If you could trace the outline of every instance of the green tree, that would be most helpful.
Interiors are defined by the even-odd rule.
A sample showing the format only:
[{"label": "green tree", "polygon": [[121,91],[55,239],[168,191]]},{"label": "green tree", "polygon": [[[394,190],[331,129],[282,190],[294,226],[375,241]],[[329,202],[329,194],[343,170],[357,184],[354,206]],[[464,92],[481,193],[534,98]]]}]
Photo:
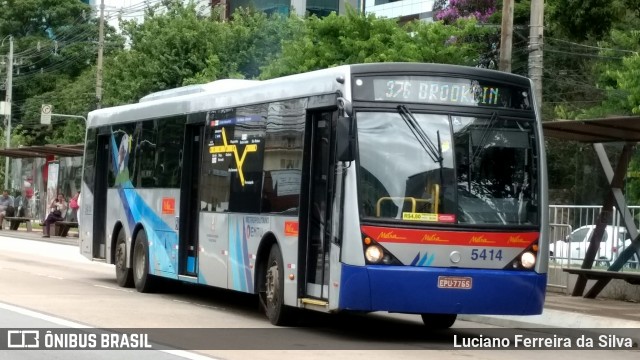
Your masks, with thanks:
[{"label": "green tree", "polygon": [[550,0],[552,11],[548,12],[550,22],[552,22],[557,33],[568,39],[575,40],[583,40],[592,37],[599,39],[607,35],[613,24],[621,14],[620,1],[614,0]]},{"label": "green tree", "polygon": [[254,78],[258,76],[260,68],[266,64],[269,58],[280,51],[280,41],[289,37],[300,23],[299,19],[276,16],[269,16],[263,13],[244,10],[236,11],[229,22],[220,21],[217,12],[205,15],[198,13],[195,3],[172,0],[161,4],[168,9],[162,13],[153,7],[147,10],[143,23],[124,22],[124,31],[131,41],[130,48],[119,53],[105,61],[105,105],[114,105],[133,102],[150,93],[192,84],[209,82],[221,78]]},{"label": "green tree", "polygon": [[417,21],[400,26],[395,19],[377,18],[373,14],[365,15],[357,14],[352,8],[343,16],[338,16],[334,13],[324,18],[310,16],[293,39],[283,41],[282,55],[276,58],[263,68],[261,78],[265,79],[345,64],[380,62],[429,62],[471,65],[478,65],[485,44],[473,41],[494,30],[476,26],[475,20],[461,20],[452,25],[445,25],[440,22],[429,24]]},{"label": "green tree", "polygon": [[[52,128],[39,125],[39,114],[41,103],[55,104],[57,110],[63,110],[67,107],[77,108],[78,114],[86,114],[90,107],[73,105],[84,97],[72,97],[66,86],[73,88],[77,87],[76,80],[95,63],[97,46],[97,22],[89,6],[78,0],[0,0],[0,40],[5,40],[0,49],[0,54],[4,55],[8,53],[8,36],[12,36],[14,41],[14,65],[12,93],[12,146],[23,145],[39,145],[51,142],[63,142],[67,138],[76,142],[84,137],[84,125],[67,127],[66,122]],[[125,43],[113,36],[113,29],[107,29],[107,39],[114,41],[121,47]],[[6,69],[3,65],[0,69],[0,83],[6,78]],[[4,98],[5,90],[1,89],[0,96]],[[83,93],[96,90],[84,89]],[[85,96],[89,103],[95,102]]]},{"label": "green tree", "polygon": [[[77,0],[7,0],[0,3],[0,37],[10,34],[15,38],[13,90],[13,116],[12,145],[39,145],[47,143],[62,143],[69,139],[84,139],[84,124],[80,127],[65,128],[67,121],[75,121],[61,118],[55,119],[53,128],[39,125],[41,104],[52,104],[57,113],[87,116],[87,112],[95,108],[95,97],[90,94],[95,93],[95,72],[92,68],[96,62],[98,25],[97,19],[89,6]],[[124,39],[115,33],[115,29],[107,26],[105,33],[105,51],[107,55],[116,49],[123,49]],[[94,81],[88,81],[92,76]]]}]

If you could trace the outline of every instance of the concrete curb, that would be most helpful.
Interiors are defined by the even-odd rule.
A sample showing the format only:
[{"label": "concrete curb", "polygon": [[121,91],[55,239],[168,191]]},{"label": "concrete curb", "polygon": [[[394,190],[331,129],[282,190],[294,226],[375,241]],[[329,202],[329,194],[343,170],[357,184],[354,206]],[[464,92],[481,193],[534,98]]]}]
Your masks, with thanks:
[{"label": "concrete curb", "polygon": [[520,316],[482,315],[460,315],[458,319],[467,321],[471,321],[489,325],[514,328],[578,328],[582,329],[593,328],[631,328],[640,329],[640,321],[627,320],[623,319],[588,315],[579,313],[549,309],[544,309],[542,315]]}]

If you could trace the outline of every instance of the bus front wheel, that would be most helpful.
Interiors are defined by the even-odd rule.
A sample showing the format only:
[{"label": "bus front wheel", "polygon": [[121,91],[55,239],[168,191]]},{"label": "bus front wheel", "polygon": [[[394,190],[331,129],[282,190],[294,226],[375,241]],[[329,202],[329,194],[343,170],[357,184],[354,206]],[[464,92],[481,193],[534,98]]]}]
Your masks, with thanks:
[{"label": "bus front wheel", "polygon": [[433,314],[429,313],[427,314],[421,314],[424,325],[430,329],[448,329],[453,325],[457,318],[457,314]]},{"label": "bus front wheel", "polygon": [[264,283],[264,291],[261,295],[266,314],[272,324],[278,326],[285,325],[288,321],[290,310],[284,304],[284,272],[282,256],[278,246],[274,244],[271,248],[266,267]]},{"label": "bus front wheel", "polygon": [[133,287],[134,283],[133,282],[132,269],[127,267],[127,252],[126,235],[124,229],[120,229],[117,237],[115,251],[115,261],[116,276],[117,284],[122,287]]},{"label": "bus front wheel", "polygon": [[149,274],[149,249],[147,237],[145,231],[140,231],[137,236],[133,253],[133,258],[132,262],[133,270],[133,281],[138,292],[144,293],[153,291],[154,284],[155,280],[153,276]]}]

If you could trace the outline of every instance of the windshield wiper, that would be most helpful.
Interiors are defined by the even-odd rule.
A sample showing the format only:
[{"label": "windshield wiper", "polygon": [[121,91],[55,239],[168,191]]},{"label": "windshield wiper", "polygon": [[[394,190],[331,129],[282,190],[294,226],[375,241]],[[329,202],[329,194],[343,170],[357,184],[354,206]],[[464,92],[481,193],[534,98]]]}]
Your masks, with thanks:
[{"label": "windshield wiper", "polygon": [[[493,112],[488,122],[484,128],[482,134],[480,138],[480,142],[476,149],[472,155],[471,160],[471,164],[473,164],[478,156],[481,154],[484,149],[488,134],[490,129],[493,128],[495,122],[498,118],[497,112]],[[470,132],[471,137],[471,141],[473,141],[473,137]]]},{"label": "windshield wiper", "polygon": [[437,145],[433,143],[433,142],[421,127],[413,115],[405,105],[398,105],[398,111],[401,116],[423,148],[434,162],[441,164],[443,160],[440,137],[439,131],[436,132],[437,138]]}]

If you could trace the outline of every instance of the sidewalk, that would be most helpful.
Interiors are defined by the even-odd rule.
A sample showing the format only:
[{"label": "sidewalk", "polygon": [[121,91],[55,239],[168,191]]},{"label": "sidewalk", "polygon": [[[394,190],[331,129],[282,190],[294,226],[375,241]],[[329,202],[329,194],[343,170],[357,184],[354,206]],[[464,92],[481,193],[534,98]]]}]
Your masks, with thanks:
[{"label": "sidewalk", "polygon": [[556,293],[547,292],[543,314],[530,316],[460,315],[459,319],[512,328],[533,328],[544,327],[567,328],[631,328],[640,329],[640,303],[600,298],[589,299]]},{"label": "sidewalk", "polygon": [[17,230],[8,230],[7,228],[0,230],[0,236],[4,236],[14,238],[18,238],[37,241],[42,241],[61,244],[70,245],[79,245],[79,241],[77,229],[70,230],[67,237],[52,236],[49,238],[42,238],[42,230],[34,228],[33,231],[29,232],[22,226]]},{"label": "sidewalk", "polygon": [[[460,315],[458,319],[481,323],[489,325],[513,328],[598,328],[631,328],[640,329],[640,303],[601,298],[589,299],[551,292],[547,292],[543,314],[531,316],[467,315]],[[68,237],[60,237],[42,238],[42,232],[36,228],[31,233],[21,229],[16,231],[6,230],[0,231],[0,236],[4,236],[39,241],[43,241],[67,245],[78,246],[79,242],[76,232],[70,232]]]}]

